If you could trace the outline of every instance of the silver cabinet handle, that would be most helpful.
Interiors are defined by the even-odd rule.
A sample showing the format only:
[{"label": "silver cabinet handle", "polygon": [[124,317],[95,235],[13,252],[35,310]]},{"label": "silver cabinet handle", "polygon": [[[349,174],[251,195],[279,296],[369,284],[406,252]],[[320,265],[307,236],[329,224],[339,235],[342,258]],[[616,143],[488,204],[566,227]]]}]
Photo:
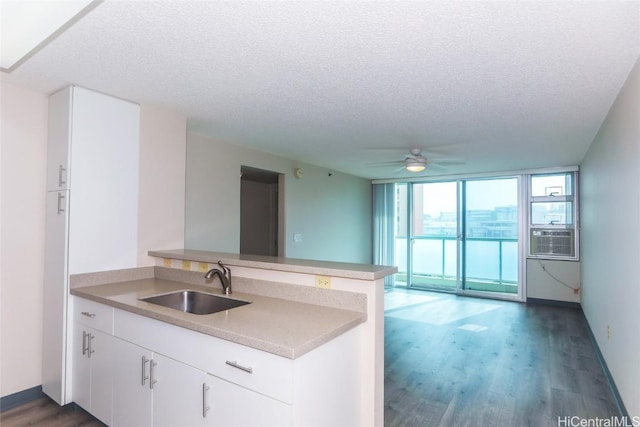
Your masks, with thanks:
[{"label": "silver cabinet handle", "polygon": [[89,333],[87,334],[88,340],[88,358],[91,358],[91,354],[94,353],[92,342],[95,337],[93,334]]},{"label": "silver cabinet handle", "polygon": [[59,165],[59,186],[62,186],[66,184],[66,168],[63,167],[63,165]]},{"label": "silver cabinet handle", "polygon": [[150,389],[153,390],[154,386],[158,381],[155,379],[154,378],[154,368],[159,364],[152,359],[150,361]]},{"label": "silver cabinet handle", "polygon": [[149,379],[149,376],[146,375],[146,364],[149,363],[149,359],[148,359],[144,356],[142,356],[142,366],[141,370],[142,374],[141,379],[141,385],[144,386],[147,379]]},{"label": "silver cabinet handle", "polygon": [[57,211],[58,215],[59,215],[64,212],[65,212],[64,203],[65,196],[63,193],[59,192],[58,194],[57,207]]},{"label": "silver cabinet handle", "polygon": [[228,365],[241,370],[248,373],[252,374],[254,372],[253,371],[252,367],[247,367],[239,364],[235,361],[226,361],[225,363]]},{"label": "silver cabinet handle", "polygon": [[94,313],[86,312],[88,311],[84,311],[80,313],[85,316],[90,318],[94,318],[96,315]]},{"label": "silver cabinet handle", "polygon": [[87,335],[86,331],[83,331],[82,351],[82,356],[86,355],[88,349],[87,348]]},{"label": "silver cabinet handle", "polygon": [[203,388],[202,392],[203,396],[203,415],[202,413],[203,418],[206,418],[207,414],[207,413],[210,409],[210,406],[207,405],[208,398],[207,397],[207,393],[210,389],[210,387],[205,383],[203,383]]}]

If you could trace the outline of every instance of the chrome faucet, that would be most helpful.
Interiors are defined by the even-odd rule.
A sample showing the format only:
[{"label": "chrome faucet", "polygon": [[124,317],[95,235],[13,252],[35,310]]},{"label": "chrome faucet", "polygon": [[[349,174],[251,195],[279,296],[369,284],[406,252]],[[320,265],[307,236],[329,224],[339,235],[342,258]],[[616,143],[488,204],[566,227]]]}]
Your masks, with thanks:
[{"label": "chrome faucet", "polygon": [[218,261],[217,265],[221,268],[214,268],[209,270],[205,275],[205,279],[208,281],[212,280],[216,276],[219,278],[225,295],[229,295],[232,293],[231,284],[231,270],[220,261]]}]

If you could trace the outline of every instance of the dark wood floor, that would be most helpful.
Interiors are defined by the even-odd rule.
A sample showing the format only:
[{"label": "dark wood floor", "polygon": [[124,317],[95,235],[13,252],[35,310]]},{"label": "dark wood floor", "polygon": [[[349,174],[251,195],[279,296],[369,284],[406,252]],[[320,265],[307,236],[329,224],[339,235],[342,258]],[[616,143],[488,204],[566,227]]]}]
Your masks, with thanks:
[{"label": "dark wood floor", "polygon": [[22,427],[26,426],[47,427],[104,427],[104,424],[94,418],[83,410],[72,405],[61,407],[46,396],[23,405],[9,409],[0,413],[0,426],[5,427]]},{"label": "dark wood floor", "polygon": [[385,426],[558,426],[558,417],[577,416],[585,419],[606,418],[620,415],[591,341],[583,314],[577,309],[506,302],[418,291],[390,290],[385,294]]}]

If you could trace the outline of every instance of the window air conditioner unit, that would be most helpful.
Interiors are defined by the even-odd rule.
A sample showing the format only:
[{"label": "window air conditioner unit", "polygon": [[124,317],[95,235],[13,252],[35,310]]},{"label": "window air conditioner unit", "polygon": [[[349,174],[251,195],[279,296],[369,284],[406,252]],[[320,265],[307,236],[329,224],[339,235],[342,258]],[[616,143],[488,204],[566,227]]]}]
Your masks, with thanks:
[{"label": "window air conditioner unit", "polygon": [[530,239],[530,251],[531,255],[541,255],[563,257],[575,257],[574,234],[574,230],[570,229],[560,230],[554,229],[550,230],[532,229]]}]

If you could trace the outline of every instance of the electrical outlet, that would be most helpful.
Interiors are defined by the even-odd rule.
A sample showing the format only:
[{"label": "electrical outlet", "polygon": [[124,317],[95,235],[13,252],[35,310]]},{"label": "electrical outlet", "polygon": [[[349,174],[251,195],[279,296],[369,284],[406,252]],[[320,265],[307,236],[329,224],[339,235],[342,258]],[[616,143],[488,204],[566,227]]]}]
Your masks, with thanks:
[{"label": "electrical outlet", "polygon": [[316,275],[315,278],[315,285],[317,288],[330,289],[331,289],[331,277],[326,276],[322,276]]}]

